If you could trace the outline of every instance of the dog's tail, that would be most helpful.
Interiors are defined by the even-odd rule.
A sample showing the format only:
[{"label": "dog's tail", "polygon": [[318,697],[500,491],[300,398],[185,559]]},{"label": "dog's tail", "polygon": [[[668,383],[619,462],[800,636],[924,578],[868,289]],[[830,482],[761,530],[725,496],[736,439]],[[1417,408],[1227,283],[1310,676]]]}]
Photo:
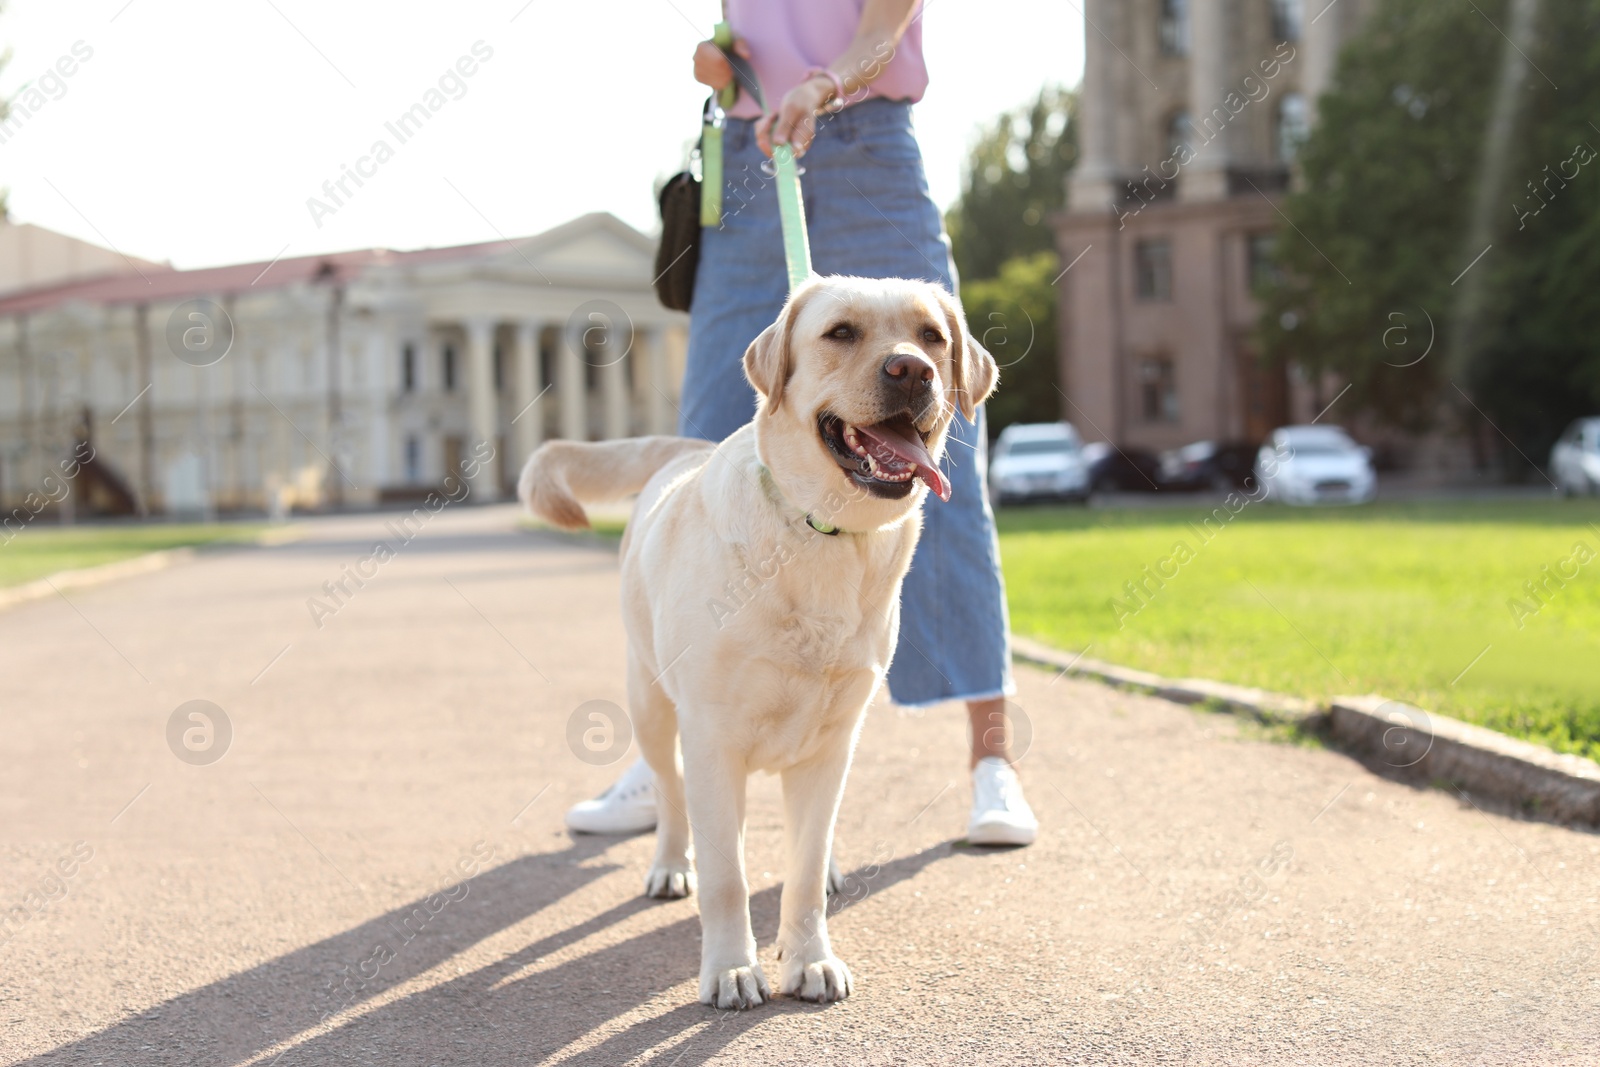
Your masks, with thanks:
[{"label": "dog's tail", "polygon": [[555,440],[541,445],[528,460],[519,478],[518,496],[531,513],[559,528],[570,530],[586,529],[590,525],[582,503],[620,499],[640,491],[655,473],[680,456],[711,451],[716,445],[704,440],[665,436],[653,436],[589,443]]}]

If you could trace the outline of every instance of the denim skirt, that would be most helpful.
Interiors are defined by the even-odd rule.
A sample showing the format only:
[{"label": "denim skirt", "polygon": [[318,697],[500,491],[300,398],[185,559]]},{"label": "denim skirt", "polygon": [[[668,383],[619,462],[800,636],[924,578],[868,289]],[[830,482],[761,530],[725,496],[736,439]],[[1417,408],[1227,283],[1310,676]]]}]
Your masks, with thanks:
[{"label": "denim skirt", "polygon": [[[986,493],[986,440],[982,410],[974,423],[956,414],[944,463],[954,496],[946,504],[929,495],[924,503],[923,532],[902,591],[899,640],[887,681],[892,699],[903,707],[995,697],[1012,693],[1007,612],[993,519]],[[799,164],[814,269],[818,274],[920,279],[954,290],[954,270],[939,213],[928,191],[909,103],[873,99],[818,119],[818,134]],[[743,374],[742,358],[749,343],[777,318],[787,296],[787,278],[776,192],[748,120],[729,119],[724,130],[724,189],[721,227],[704,229],[693,299],[679,429],[685,435],[720,441],[753,418],[757,397]]]}]

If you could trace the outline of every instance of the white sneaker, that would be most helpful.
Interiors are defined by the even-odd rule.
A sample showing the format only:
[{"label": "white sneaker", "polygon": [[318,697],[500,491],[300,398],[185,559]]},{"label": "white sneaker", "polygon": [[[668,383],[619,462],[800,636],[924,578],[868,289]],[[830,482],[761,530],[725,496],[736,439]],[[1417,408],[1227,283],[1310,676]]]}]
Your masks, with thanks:
[{"label": "white sneaker", "polygon": [[1038,822],[1023,795],[1021,784],[1014,770],[1002,758],[991,756],[980,760],[973,772],[974,801],[966,840],[971,844],[1024,846],[1033,843],[1037,835]]},{"label": "white sneaker", "polygon": [[614,784],[597,798],[580,802],[569,809],[565,818],[566,825],[571,831],[594,834],[632,834],[654,829],[657,823],[657,814],[654,773],[642,757],[634,761]]}]

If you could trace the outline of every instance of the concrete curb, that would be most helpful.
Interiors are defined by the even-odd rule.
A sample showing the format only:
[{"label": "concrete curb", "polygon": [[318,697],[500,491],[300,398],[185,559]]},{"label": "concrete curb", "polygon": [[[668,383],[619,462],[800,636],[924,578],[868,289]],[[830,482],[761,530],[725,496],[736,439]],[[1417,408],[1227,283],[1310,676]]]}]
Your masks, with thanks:
[{"label": "concrete curb", "polygon": [[154,552],[93,567],[63,571],[13,587],[0,590],[0,610],[52,596],[58,591],[94,586],[120,579],[159,571],[193,558],[195,550],[192,546]]},{"label": "concrete curb", "polygon": [[[126,578],[156,572],[193,559],[200,551],[208,549],[212,545],[198,545],[155,551],[138,556],[92,567],[62,571],[14,587],[0,588],[0,611],[54,595],[58,591],[91,587]],[[280,527],[267,530],[251,541],[225,543],[225,547],[272,547],[299,540],[305,533],[298,527]]]},{"label": "concrete curb", "polygon": [[1389,766],[1427,780],[1449,782],[1474,792],[1510,801],[1534,814],[1558,821],[1600,826],[1600,764],[1575,755],[1563,754],[1480,727],[1379,696],[1335,696],[1328,713],[1331,733],[1349,746]]},{"label": "concrete curb", "polygon": [[1014,658],[1057,670],[1093,678],[1117,687],[1146,691],[1172,701],[1190,705],[1206,703],[1219,704],[1231,711],[1248,713],[1265,721],[1305,726],[1320,726],[1325,712],[1310,701],[1254,688],[1200,679],[1169,679],[1155,674],[1070,654],[1022,637],[1012,636],[1012,650]]},{"label": "concrete curb", "polygon": [[1541,746],[1379,696],[1338,696],[1326,708],[1299,698],[1201,679],[1172,679],[1063,652],[1024,638],[1012,637],[1013,658],[1050,669],[1096,679],[1114,686],[1144,691],[1183,704],[1209,703],[1264,720],[1324,731],[1357,754],[1400,775],[1422,781],[1443,782],[1511,804],[1531,814],[1561,822],[1600,827],[1600,764],[1582,757],[1555,753]]}]

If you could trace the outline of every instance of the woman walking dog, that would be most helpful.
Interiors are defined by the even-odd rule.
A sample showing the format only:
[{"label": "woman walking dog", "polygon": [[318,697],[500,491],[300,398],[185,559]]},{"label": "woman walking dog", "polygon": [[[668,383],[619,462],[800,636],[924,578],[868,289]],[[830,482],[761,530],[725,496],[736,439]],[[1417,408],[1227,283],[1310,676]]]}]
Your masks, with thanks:
[{"label": "woman walking dog", "polygon": [[[814,268],[821,275],[921,279],[955,292],[954,272],[939,213],[929,193],[912,124],[912,108],[929,81],[922,55],[919,0],[727,0],[735,52],[751,64],[762,87],[785,90],[775,111],[765,115],[748,93],[741,93],[722,130],[724,186],[721,226],[702,230],[679,426],[682,435],[719,441],[751,420],[757,402],[740,362],[751,341],[777,318],[789,290],[777,197],[767,164],[774,144],[790,144],[803,163],[802,188]],[[923,510],[923,533],[904,584],[898,648],[887,677],[891,698],[904,707],[920,707],[952,700],[965,701],[970,718],[973,802],[967,837],[973,844],[1026,845],[1034,840],[1038,826],[1010,762],[1003,697],[1012,690],[1006,605],[985,482],[985,422],[981,408],[972,421],[956,416],[948,449],[952,500]],[[652,828],[656,821],[653,774],[641,758],[602,796],[576,805],[566,814],[569,829],[592,833],[634,833]],[[717,91],[735,77],[722,51],[707,40],[694,52],[695,79]]]}]

